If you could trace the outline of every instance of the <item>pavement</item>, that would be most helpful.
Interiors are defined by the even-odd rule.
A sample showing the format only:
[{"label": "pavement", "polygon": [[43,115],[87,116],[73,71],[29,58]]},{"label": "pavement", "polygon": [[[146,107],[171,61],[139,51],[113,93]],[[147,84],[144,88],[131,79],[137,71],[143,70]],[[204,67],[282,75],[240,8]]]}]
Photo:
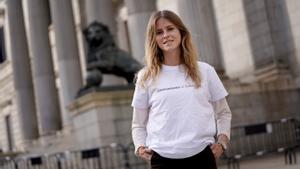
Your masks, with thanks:
[{"label": "pavement", "polygon": [[[300,151],[298,150],[296,154],[297,163],[295,164],[287,164],[286,166],[285,162],[284,153],[277,153],[260,156],[255,157],[246,159],[240,161],[240,169],[300,169]],[[223,163],[218,165],[218,169],[228,169],[226,164]]]}]

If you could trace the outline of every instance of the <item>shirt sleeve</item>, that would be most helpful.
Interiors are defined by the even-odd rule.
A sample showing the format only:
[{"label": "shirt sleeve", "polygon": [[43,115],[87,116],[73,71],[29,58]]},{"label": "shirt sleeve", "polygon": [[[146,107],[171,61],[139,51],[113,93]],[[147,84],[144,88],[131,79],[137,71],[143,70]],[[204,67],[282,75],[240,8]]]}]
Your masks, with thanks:
[{"label": "shirt sleeve", "polygon": [[221,135],[219,134],[225,134],[229,140],[230,138],[231,124],[232,114],[227,102],[226,98],[224,98],[217,101],[213,102],[212,103],[214,109],[217,125],[217,136]]},{"label": "shirt sleeve", "polygon": [[227,96],[228,94],[228,93],[224,87],[223,84],[214,68],[211,66],[209,66],[208,73],[208,83],[209,91],[211,95],[211,97],[210,101],[214,102],[215,101],[219,100]]},{"label": "shirt sleeve", "polygon": [[148,110],[146,109],[142,109],[134,108],[133,110],[132,127],[132,137],[135,148],[135,154],[137,154],[137,149],[141,146],[145,146],[146,144],[146,138],[147,136],[146,127],[148,120]]},{"label": "shirt sleeve", "polygon": [[137,78],[137,82],[135,86],[135,89],[133,97],[131,106],[135,108],[146,109],[150,106],[148,106],[148,101],[149,97],[148,95],[148,91],[147,87],[145,87],[141,86],[140,82],[138,81],[140,81],[140,77],[141,73],[139,73]]}]

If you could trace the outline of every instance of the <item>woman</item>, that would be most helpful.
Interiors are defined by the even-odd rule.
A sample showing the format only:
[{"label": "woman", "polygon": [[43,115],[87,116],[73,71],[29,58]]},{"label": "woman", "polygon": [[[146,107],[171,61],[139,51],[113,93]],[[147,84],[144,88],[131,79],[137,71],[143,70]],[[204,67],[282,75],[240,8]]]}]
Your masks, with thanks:
[{"label": "woman", "polygon": [[231,112],[225,98],[228,94],[213,67],[206,63],[197,61],[198,56],[193,46],[190,33],[177,15],[170,11],[164,10],[154,13],[151,17],[148,24],[145,51],[146,66],[138,73],[135,91],[132,103],[133,109],[132,132],[133,139],[135,146],[135,153],[144,160],[151,161],[151,169],[190,169],[195,168],[216,169],[216,161],[226,149],[230,136]]}]

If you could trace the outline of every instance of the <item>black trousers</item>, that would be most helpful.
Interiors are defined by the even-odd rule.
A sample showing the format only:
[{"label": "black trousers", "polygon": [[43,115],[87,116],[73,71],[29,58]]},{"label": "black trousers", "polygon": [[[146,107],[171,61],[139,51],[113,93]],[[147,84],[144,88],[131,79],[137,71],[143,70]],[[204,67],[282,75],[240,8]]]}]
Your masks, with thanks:
[{"label": "black trousers", "polygon": [[209,146],[207,146],[203,151],[191,157],[180,159],[172,159],[163,157],[158,154],[159,153],[154,152],[152,157],[151,160],[151,169],[217,169],[217,167],[215,159],[213,154]]}]

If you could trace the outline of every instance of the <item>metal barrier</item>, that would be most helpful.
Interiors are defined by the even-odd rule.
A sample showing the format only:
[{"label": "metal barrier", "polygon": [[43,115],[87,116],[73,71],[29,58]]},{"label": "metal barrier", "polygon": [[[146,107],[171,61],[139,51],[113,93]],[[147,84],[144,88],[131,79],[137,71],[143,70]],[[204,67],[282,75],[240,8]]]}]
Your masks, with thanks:
[{"label": "metal barrier", "polygon": [[240,169],[239,161],[244,158],[252,156],[260,156],[264,154],[275,152],[284,152],[286,164],[293,164],[297,162],[295,150],[300,144],[299,122],[293,119],[282,119],[278,121],[272,121],[264,123],[252,125],[244,126],[236,126],[232,128],[232,134],[230,144],[228,151],[224,155],[225,160],[227,160],[227,164],[229,169]]},{"label": "metal barrier", "polygon": [[125,145],[114,143],[110,145],[102,147],[85,150],[75,151],[69,151],[61,152],[53,154],[46,154],[39,156],[22,157],[18,157],[13,159],[8,158],[4,158],[0,160],[0,169],[145,169],[149,168],[149,164],[146,162],[138,158],[134,154],[134,148],[133,144]]},{"label": "metal barrier", "polygon": [[[145,169],[150,168],[148,163],[136,157],[134,153],[134,145],[132,144],[125,145],[114,143],[111,145],[84,150],[59,152],[60,153],[25,156],[21,156],[14,158],[10,158],[8,157],[0,159],[0,169]],[[284,152],[286,164],[293,164],[297,162],[295,150],[299,144],[300,140],[300,123],[292,119],[283,119],[279,121],[273,121],[265,123],[245,126],[236,126],[232,128],[232,134],[229,148],[224,156],[229,169],[240,169],[239,161],[245,157],[254,156],[259,156],[267,153],[276,152]]]}]

